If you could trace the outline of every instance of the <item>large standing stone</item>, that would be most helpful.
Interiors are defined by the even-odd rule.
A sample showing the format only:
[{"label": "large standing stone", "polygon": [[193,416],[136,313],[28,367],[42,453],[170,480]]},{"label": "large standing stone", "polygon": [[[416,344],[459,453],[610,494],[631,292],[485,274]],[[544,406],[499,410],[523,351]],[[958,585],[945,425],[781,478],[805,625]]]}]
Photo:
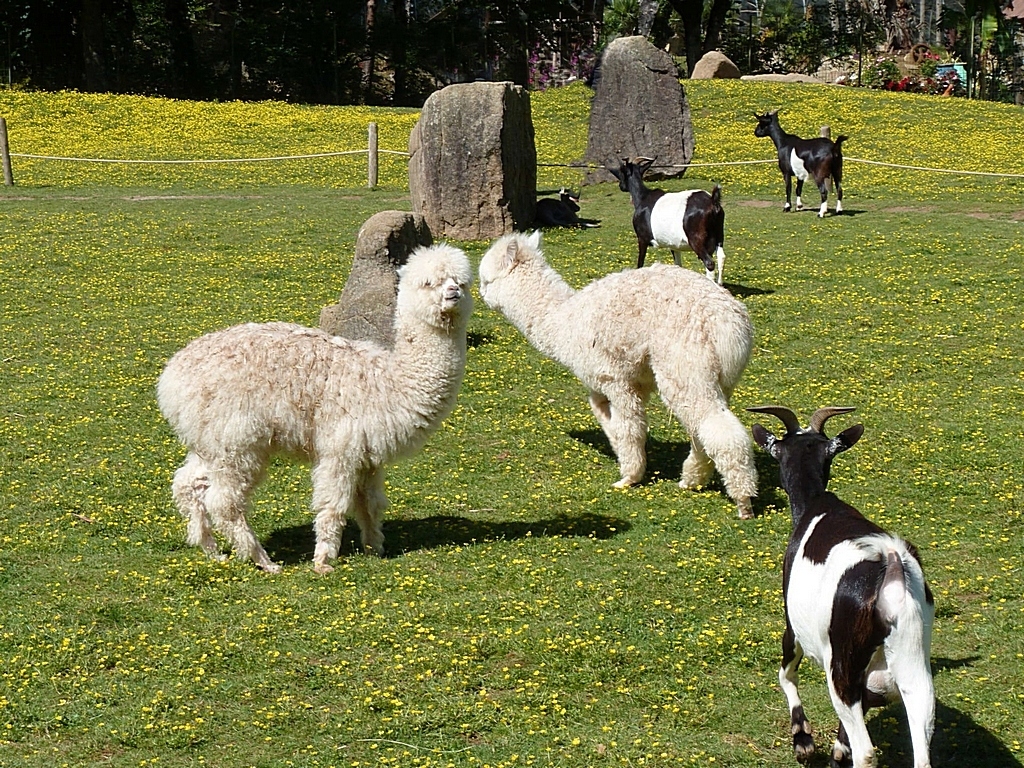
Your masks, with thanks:
[{"label": "large standing stone", "polygon": [[494,83],[476,82],[449,86],[428,96],[410,137],[409,184],[413,211],[423,215],[434,236],[462,240],[481,240],[494,238],[531,225],[535,214],[536,194],[536,152],[528,91],[510,82]]},{"label": "large standing stone", "polygon": [[329,333],[351,339],[371,341],[385,347],[393,346],[393,323],[398,285],[397,269],[406,263],[410,254],[418,247],[432,245],[431,232],[423,216],[399,211],[384,211],[374,215],[365,222],[358,233],[352,267],[338,303],[323,308],[320,317],[320,327]]},{"label": "large standing stone", "polygon": [[682,176],[693,154],[695,144],[687,99],[674,61],[668,53],[655,47],[643,35],[616,39],[608,45],[600,58],[591,109],[586,162],[603,166],[588,173],[585,183],[613,181],[614,177],[602,167],[609,163],[617,164],[620,158],[639,156],[656,158],[657,162],[647,176],[652,179]]},{"label": "large standing stone", "polygon": [[736,64],[723,53],[719,51],[709,51],[696,63],[690,79],[739,79],[741,74]]}]

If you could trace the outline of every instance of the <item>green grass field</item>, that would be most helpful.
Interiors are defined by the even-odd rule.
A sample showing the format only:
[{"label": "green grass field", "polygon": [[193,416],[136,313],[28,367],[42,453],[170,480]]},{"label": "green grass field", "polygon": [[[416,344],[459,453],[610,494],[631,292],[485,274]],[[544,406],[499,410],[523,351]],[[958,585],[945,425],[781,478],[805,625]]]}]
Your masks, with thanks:
[{"label": "green grass field", "polygon": [[[313,325],[345,284],[357,230],[375,211],[409,208],[401,163],[383,167],[380,189],[365,190],[365,164],[351,159],[203,167],[101,166],[15,158],[16,186],[0,193],[0,765],[33,768],[95,765],[242,768],[397,766],[792,766],[788,712],[776,680],[782,627],[781,564],[791,522],[773,463],[759,453],[760,491],[754,521],[739,521],[718,482],[696,494],[676,487],[688,437],[659,404],[652,406],[648,480],[637,488],[616,492],[617,467],[574,376],[537,354],[508,323],[477,300],[466,377],[457,409],[420,455],[388,471],[387,559],[358,555],[351,530],[335,573],[314,575],[307,467],[276,463],[249,518],[284,573],[270,577],[243,562],[216,563],[183,544],[184,525],[170,502],[169,481],[184,454],[155,407],[154,384],[166,359],[196,335],[245,320],[288,320]],[[832,489],[873,519],[917,543],[938,605],[932,657],[938,700],[932,765],[1008,768],[1024,761],[1024,449],[1024,309],[1024,180],[897,171],[849,162],[846,169],[846,215],[819,220],[813,211],[782,215],[782,179],[771,166],[696,167],[670,190],[722,181],[727,215],[725,283],[750,308],[757,347],[732,405],[747,426],[746,406],[778,401],[806,415],[820,404],[856,405],[858,413],[829,422],[831,431],[862,420],[867,434],[833,466]],[[825,123],[851,136],[847,156],[923,166],[1024,174],[1024,112],[1003,106],[840,89],[743,83],[687,83],[700,162],[771,158],[771,145],[753,138],[751,111],[782,107],[783,127],[807,135]],[[382,147],[400,150],[416,113],[0,92],[14,153],[103,157],[267,156],[359,147],[369,116],[382,122]],[[547,259],[575,286],[636,263],[628,197],[606,184],[584,190],[582,214],[603,221],[600,229],[546,233]],[[575,184],[586,140],[586,90],[579,86],[532,96],[542,185]],[[902,707],[872,711],[869,727],[883,766],[913,765]],[[820,671],[806,664],[802,690],[820,750],[827,751],[836,723]],[[463,243],[475,262],[488,244]]]}]

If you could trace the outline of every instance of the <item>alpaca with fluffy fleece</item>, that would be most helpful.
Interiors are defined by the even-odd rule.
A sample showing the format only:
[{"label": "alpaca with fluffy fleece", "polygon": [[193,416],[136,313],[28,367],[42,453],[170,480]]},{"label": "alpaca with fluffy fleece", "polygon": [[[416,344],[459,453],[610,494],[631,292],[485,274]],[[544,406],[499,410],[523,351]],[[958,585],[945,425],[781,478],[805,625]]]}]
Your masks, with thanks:
[{"label": "alpaca with fluffy fleece", "polygon": [[547,264],[540,249],[540,231],[528,235],[517,233],[500,238],[491,246],[479,265],[480,293],[486,303],[504,314],[538,350],[571,370],[590,389],[589,403],[619,461],[621,477],[614,487],[626,487],[640,482],[646,469],[647,401],[654,390],[689,432],[692,448],[683,465],[680,487],[693,488],[706,484],[716,466],[741,518],[752,517],[751,497],[756,496],[757,478],[752,445],[739,419],[729,409],[729,399],[750,357],[754,332],[745,307],[724,288],[690,271],[663,264],[609,275],[575,291]]},{"label": "alpaca with fluffy fleece", "polygon": [[263,571],[278,572],[281,567],[270,560],[245,517],[251,492],[262,479],[272,454],[284,454],[311,462],[315,538],[314,569],[321,574],[334,570],[327,562],[337,557],[347,514],[355,516],[365,550],[383,554],[382,514],[387,505],[384,484],[384,464],[417,452],[454,407],[465,369],[467,324],[472,308],[470,263],[462,251],[445,243],[416,249],[400,272],[392,349],[330,335],[321,330],[288,323],[243,324],[197,338],[172,357],[160,377],[157,389],[159,408],[189,452],[174,478],[171,491],[181,513],[188,521],[187,540],[214,557],[220,556],[210,523],[229,540],[238,559],[252,559]]}]

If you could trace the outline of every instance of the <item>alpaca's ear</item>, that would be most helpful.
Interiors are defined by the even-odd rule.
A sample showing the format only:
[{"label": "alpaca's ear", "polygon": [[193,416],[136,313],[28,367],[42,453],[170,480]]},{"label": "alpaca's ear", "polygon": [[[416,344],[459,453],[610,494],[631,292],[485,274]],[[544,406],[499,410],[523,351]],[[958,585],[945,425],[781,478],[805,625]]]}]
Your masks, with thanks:
[{"label": "alpaca's ear", "polygon": [[519,243],[517,238],[513,237],[509,241],[505,252],[501,261],[501,271],[506,273],[511,272],[517,262],[519,254]]},{"label": "alpaca's ear", "polygon": [[527,237],[527,245],[536,250],[540,250],[541,240],[541,230],[537,229]]}]

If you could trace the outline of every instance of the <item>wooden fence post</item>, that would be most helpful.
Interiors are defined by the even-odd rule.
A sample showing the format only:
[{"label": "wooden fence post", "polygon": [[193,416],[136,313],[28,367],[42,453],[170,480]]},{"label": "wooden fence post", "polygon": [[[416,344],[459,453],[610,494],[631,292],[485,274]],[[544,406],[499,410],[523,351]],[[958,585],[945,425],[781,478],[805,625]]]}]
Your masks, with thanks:
[{"label": "wooden fence post", "polygon": [[14,184],[6,122],[5,118],[0,117],[0,156],[2,156],[2,162],[4,181],[5,186],[13,186]]},{"label": "wooden fence post", "polygon": [[820,129],[820,136],[824,138],[830,139],[830,125],[823,125]]},{"label": "wooden fence post", "polygon": [[368,188],[373,189],[377,186],[378,178],[378,125],[374,122],[370,122],[368,132]]}]

